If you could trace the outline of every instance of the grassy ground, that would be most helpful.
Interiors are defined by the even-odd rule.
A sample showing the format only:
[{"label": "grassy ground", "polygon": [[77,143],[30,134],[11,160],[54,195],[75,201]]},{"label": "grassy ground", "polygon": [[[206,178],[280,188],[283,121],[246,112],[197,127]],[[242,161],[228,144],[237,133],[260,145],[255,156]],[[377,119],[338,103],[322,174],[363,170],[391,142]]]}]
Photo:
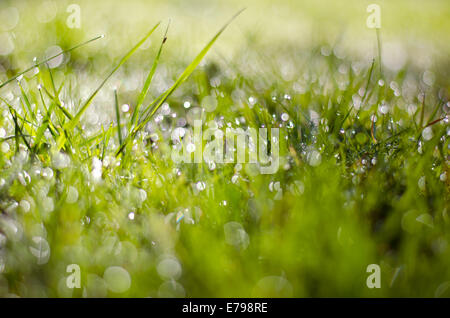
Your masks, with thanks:
[{"label": "grassy ground", "polygon": [[[0,296],[67,297],[178,297],[425,296],[450,297],[449,140],[449,19],[450,5],[445,1],[378,1],[382,8],[381,65],[379,61],[376,33],[365,26],[367,1],[255,1],[130,1],[80,1],[81,29],[67,28],[66,2],[5,1],[0,10],[13,6],[0,24],[0,83],[4,83],[35,63],[101,34],[106,36],[46,62],[0,88]],[[195,118],[202,118],[205,127],[279,127],[280,169],[274,174],[262,174],[256,164],[176,164],[171,158],[173,129],[191,127]],[[368,264],[381,265],[381,289],[369,289],[366,285]],[[66,283],[70,263],[81,268],[81,288],[69,289]],[[213,43],[207,41],[243,6],[248,7]],[[161,24],[138,49],[132,49],[159,20]],[[209,42],[211,47],[202,62],[195,57]],[[205,111],[205,100],[217,105],[214,111]],[[167,41],[162,41],[170,18]]]}]

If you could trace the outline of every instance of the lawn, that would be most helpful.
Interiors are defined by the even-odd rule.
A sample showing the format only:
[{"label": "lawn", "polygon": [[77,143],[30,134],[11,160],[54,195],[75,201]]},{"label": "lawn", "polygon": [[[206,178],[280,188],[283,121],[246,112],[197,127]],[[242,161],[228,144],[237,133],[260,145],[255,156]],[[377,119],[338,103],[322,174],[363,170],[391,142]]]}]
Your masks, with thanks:
[{"label": "lawn", "polygon": [[[448,115],[450,108],[450,4],[447,0],[311,1],[268,0],[192,1],[22,1],[1,1],[0,7],[0,297],[450,297],[450,129]],[[367,28],[368,4],[380,4],[381,29]]]}]

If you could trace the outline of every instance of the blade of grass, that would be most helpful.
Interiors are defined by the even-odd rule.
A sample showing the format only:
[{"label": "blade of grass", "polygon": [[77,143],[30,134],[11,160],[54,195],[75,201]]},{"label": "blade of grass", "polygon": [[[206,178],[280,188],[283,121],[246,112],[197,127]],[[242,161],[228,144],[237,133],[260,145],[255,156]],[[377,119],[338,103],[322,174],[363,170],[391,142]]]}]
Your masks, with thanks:
[{"label": "blade of grass", "polygon": [[339,126],[338,131],[342,128],[345,122],[349,116],[354,107],[353,105],[352,105],[346,114],[344,118]]},{"label": "blade of grass", "polygon": [[430,115],[426,125],[427,127],[433,120],[433,119],[438,111],[441,105],[442,101],[440,99],[436,105],[431,115]]},{"label": "blade of grass", "polygon": [[[61,105],[61,102],[59,98],[59,92],[56,88],[56,87],[51,69],[48,64],[49,63],[44,64],[46,65],[48,72],[50,80],[51,85],[54,93],[54,101],[57,105]],[[64,117],[62,116],[58,113],[56,113],[56,115],[58,118],[61,125],[64,124]],[[62,108],[61,106],[60,110]]]},{"label": "blade of grass", "polygon": [[3,137],[5,138],[0,138],[1,143],[2,142],[7,141],[14,138],[23,137],[32,137],[29,135],[21,135],[15,136],[17,135],[10,135],[12,136]]},{"label": "blade of grass", "polygon": [[[57,104],[53,103],[49,106],[46,115],[43,121],[36,134],[35,142],[34,143],[33,150],[35,151],[39,148],[40,141],[46,129],[49,127],[51,115],[54,107]],[[45,106],[41,90],[39,90],[42,102],[43,102]],[[52,130],[50,128],[50,132],[53,134]]]},{"label": "blade of grass", "polygon": [[78,48],[104,37],[105,36],[101,35],[87,41],[77,45],[69,49],[63,51],[44,60],[38,63],[36,63],[25,70],[17,74],[11,78],[0,84],[0,89],[8,84],[17,78],[31,70],[61,55],[72,51]]},{"label": "blade of grass", "polygon": [[48,91],[45,87],[46,86],[42,86],[43,89],[46,94],[49,98],[53,100],[53,101],[56,105],[70,121],[71,120],[73,119],[73,116],[57,101],[56,97],[55,97],[49,92]]},{"label": "blade of grass", "polygon": [[369,85],[371,80],[374,66],[375,62],[375,59],[373,59],[369,71],[368,77],[365,88],[364,94],[362,99],[361,100],[361,104],[357,112],[356,117],[356,119],[359,115],[364,103],[365,103],[367,97]]},{"label": "blade of grass", "polygon": [[169,21],[162,41],[161,42],[159,49],[156,56],[154,60],[150,71],[146,79],[145,83],[141,92],[138,98],[136,106],[134,109],[130,123],[130,133],[133,126],[137,124],[136,123],[138,118],[138,114],[141,106],[147,94],[158,64],[162,50],[164,44],[166,43],[168,30],[170,25],[170,21]]},{"label": "blade of grass", "polygon": [[101,160],[103,162],[106,149],[107,149],[111,135],[111,133],[113,129],[113,125],[111,122],[110,126],[106,132],[105,134],[103,131],[103,127],[102,125],[102,130],[103,134],[102,135],[104,136],[103,141],[103,146]]},{"label": "blade of grass", "polygon": [[378,51],[379,65],[380,77],[383,78],[382,61],[382,46],[380,30],[379,28],[376,28],[377,46]]},{"label": "blade of grass", "polygon": [[439,118],[433,121],[428,123],[424,128],[431,126],[445,119],[447,117],[443,116],[445,117]]},{"label": "blade of grass", "polygon": [[[31,151],[31,148],[28,142],[24,136],[26,135],[24,134],[23,134],[22,130],[19,125],[18,120],[17,122],[16,111],[11,107],[9,107],[9,110],[12,116],[14,122],[15,128],[15,135],[17,136],[21,136],[25,144],[30,151]],[[17,147],[19,146],[18,139],[16,139],[16,143]],[[17,133],[18,132],[20,133]]]},{"label": "blade of grass", "polygon": [[36,117],[32,109],[31,104],[24,90],[22,85],[21,84],[19,80],[19,85],[21,92],[23,101],[24,101],[30,115],[33,120],[36,120]]},{"label": "blade of grass", "polygon": [[[111,76],[120,68],[151,35],[158,26],[159,26],[160,22],[159,22],[125,55],[108,75],[86,101],[81,108],[73,118],[72,120],[65,124],[63,128],[66,132],[68,131],[72,131],[78,123],[81,117],[86,110],[90,105],[93,99],[106,83]],[[61,149],[65,142],[65,134],[61,134],[58,139],[57,146],[58,150]]]},{"label": "blade of grass", "polygon": [[[127,135],[127,140],[134,137],[138,131],[144,127],[152,117],[159,108],[176,89],[188,78],[200,63],[204,57],[218,38],[233,20],[246,9],[241,9],[227,22],[225,24],[215,35],[207,44],[195,58],[186,68],[173,85],[164,93],[157,98],[158,101],[155,105],[153,101],[145,110],[144,113],[149,112],[142,120],[137,127],[135,127],[131,134]],[[120,154],[123,150],[126,143],[126,141],[119,149],[116,156]]]},{"label": "blade of grass", "polygon": [[[26,113],[23,114],[25,115],[24,117],[20,116],[16,111],[15,114],[16,118],[20,119],[24,125],[26,124],[29,129],[32,130],[35,128],[33,127],[37,127],[37,124],[32,122],[26,118]],[[8,107],[14,109],[14,107],[4,99],[0,97],[0,100],[4,102]],[[21,101],[22,107],[24,109],[23,103]]]},{"label": "blade of grass", "polygon": [[367,82],[365,88],[364,95],[361,101],[363,102],[361,103],[365,102],[366,96],[367,98],[368,89],[372,76],[372,74],[375,62],[375,59],[373,59],[369,71]]},{"label": "blade of grass", "polygon": [[376,134],[375,116],[375,113],[372,117],[371,133],[371,137],[372,137],[374,143],[377,143]]},{"label": "blade of grass", "polygon": [[420,121],[420,125],[419,126],[421,130],[423,127],[424,116],[425,104],[425,94],[423,94],[423,99],[421,111]]},{"label": "blade of grass", "polygon": [[120,147],[123,144],[121,128],[120,113],[118,102],[117,90],[115,88],[114,93],[115,106],[117,125],[117,130]]},{"label": "blade of grass", "polygon": [[241,12],[246,9],[242,9],[233,16],[216,34],[208,43],[196,57],[188,66],[183,72],[172,86],[172,87],[167,90],[159,101],[154,107],[149,114],[139,126],[142,128],[142,124],[146,125],[145,124],[154,114],[159,108],[167,99],[179,86],[182,83],[188,78],[205,56],[217,39],[223,32],[227,27]]}]

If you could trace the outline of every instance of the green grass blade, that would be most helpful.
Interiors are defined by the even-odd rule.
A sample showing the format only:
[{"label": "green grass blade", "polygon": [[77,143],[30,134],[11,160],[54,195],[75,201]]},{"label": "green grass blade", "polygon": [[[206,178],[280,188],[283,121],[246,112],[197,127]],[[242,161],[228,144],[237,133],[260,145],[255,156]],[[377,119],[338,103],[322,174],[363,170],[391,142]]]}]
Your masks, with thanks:
[{"label": "green grass blade", "polygon": [[[145,125],[151,118],[159,108],[167,99],[179,86],[182,83],[187,79],[196,68],[218,38],[232,21],[245,9],[242,9],[233,16],[216,34],[208,43],[196,57],[187,67],[172,86],[164,93],[159,101],[153,108],[150,112],[136,128],[134,132],[135,133]],[[151,103],[147,109],[152,105]]]},{"label": "green grass blade", "polygon": [[71,120],[73,119],[73,117],[58,101],[55,96],[53,96],[44,86],[42,87],[47,96],[50,98],[68,119]]},{"label": "green grass blade", "polygon": [[150,71],[147,77],[144,85],[142,91],[141,91],[137,101],[136,107],[134,109],[130,123],[130,130],[136,123],[138,118],[138,114],[141,106],[147,94],[154,75],[159,61],[163,46],[166,42],[167,38],[167,33],[170,25],[170,21],[169,21],[162,41],[161,42],[159,49],[156,56],[154,60]]},{"label": "green grass blade", "polygon": [[19,81],[19,85],[21,92],[23,101],[24,101],[30,115],[33,120],[36,120],[36,117],[32,109],[31,104],[27,96],[23,87]]},{"label": "green grass blade", "polygon": [[123,141],[122,136],[121,129],[120,112],[118,102],[117,90],[114,90],[115,109],[116,113],[117,126],[117,130],[119,142],[120,145],[122,145]]},{"label": "green grass blade", "polygon": [[[10,106],[9,109],[10,112],[14,122],[15,128],[15,135],[17,136],[21,136],[27,148],[31,151],[31,149],[30,145],[24,136],[26,136],[25,135],[19,125],[17,118],[17,114],[15,110]],[[19,146],[18,138],[16,138],[16,144],[18,150]]]},{"label": "green grass blade", "polygon": [[78,48],[104,37],[105,36],[101,35],[82,43],[75,46],[50,57],[38,63],[36,63],[25,70],[21,72],[4,82],[0,84],[0,89],[8,84],[17,78],[35,68],[61,55],[72,51]]},{"label": "green grass blade", "polygon": [[427,126],[431,123],[432,123],[435,116],[440,108],[440,107],[442,103],[441,99],[440,101],[438,101],[434,109],[433,110],[433,111],[429,117],[429,118],[426,125]]},{"label": "green grass blade", "polygon": [[[91,95],[74,117],[71,121],[64,125],[64,130],[68,131],[72,131],[78,123],[81,117],[86,110],[90,105],[93,99],[106,83],[111,76],[132,56],[135,52],[151,35],[158,26],[159,26],[160,22],[158,22],[134,47],[129,51],[127,53],[119,62],[116,66],[108,75],[102,82],[99,86]],[[64,134],[61,134],[58,139],[57,146],[58,149],[61,149],[64,144],[65,140]]]},{"label": "green grass blade", "polygon": [[106,132],[107,133],[103,132],[103,125],[102,128],[102,135],[104,136],[103,141],[103,146],[101,160],[103,162],[106,150],[108,146],[111,135],[111,133],[113,129],[113,125],[111,122],[110,126]]},{"label": "green grass blade", "polygon": [[[43,120],[42,124],[39,128],[36,134],[36,136],[33,148],[35,152],[38,149],[40,141],[45,131],[48,127],[49,126],[53,109],[56,104],[52,103],[49,107],[46,114],[45,118]],[[42,94],[41,90],[39,90],[40,96],[41,96],[41,100],[44,104],[44,108],[45,107],[45,103]],[[49,131],[52,132],[52,130]]]},{"label": "green grass blade", "polygon": [[147,114],[139,124],[133,130],[127,137],[124,143],[117,151],[116,156],[117,156],[122,152],[126,145],[129,140],[135,136],[137,132],[145,126],[159,108],[167,99],[191,74],[196,68],[218,38],[232,21],[246,9],[241,9],[224,25],[208,43],[196,57],[187,67],[172,86],[164,93],[149,105],[148,105],[144,111],[144,115],[146,112]]},{"label": "green grass blade", "polygon": [[420,126],[419,124],[420,129],[423,129],[424,116],[425,110],[425,94],[423,94],[423,100],[421,109],[420,122]]}]

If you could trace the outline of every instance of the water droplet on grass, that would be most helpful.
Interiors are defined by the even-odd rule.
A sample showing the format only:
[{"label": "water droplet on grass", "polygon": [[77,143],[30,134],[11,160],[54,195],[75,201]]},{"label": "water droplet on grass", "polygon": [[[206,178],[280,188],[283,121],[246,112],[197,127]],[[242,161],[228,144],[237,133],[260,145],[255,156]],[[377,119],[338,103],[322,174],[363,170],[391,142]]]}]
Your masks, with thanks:
[{"label": "water droplet on grass", "polygon": [[29,174],[25,171],[23,171],[18,173],[18,179],[20,183],[24,186],[25,186],[31,182],[31,178]]},{"label": "water droplet on grass", "polygon": [[419,178],[418,182],[418,186],[420,190],[424,191],[425,189],[426,183],[425,176],[421,176],[423,177]]},{"label": "water droplet on grass", "polygon": [[190,153],[194,152],[196,147],[195,148],[195,144],[191,143],[189,143],[186,147],[187,152]]},{"label": "water droplet on grass", "polygon": [[385,115],[386,114],[388,113],[389,109],[387,105],[384,104],[379,107],[379,112]]},{"label": "water droplet on grass", "polygon": [[158,293],[158,297],[163,298],[181,298],[185,297],[185,291],[182,285],[177,282],[173,280],[171,280],[164,282],[159,288]]},{"label": "water droplet on grass", "polygon": [[44,212],[48,212],[48,213],[53,211],[54,209],[54,203],[52,198],[50,197],[45,197],[41,199],[42,208]]},{"label": "water droplet on grass", "polygon": [[422,137],[425,139],[423,140],[429,141],[433,136],[433,132],[431,127],[428,127],[424,128],[422,132]]},{"label": "water droplet on grass", "polygon": [[248,235],[240,223],[236,222],[229,222],[224,225],[225,240],[228,244],[245,249],[248,247],[249,243],[249,237]]},{"label": "water droplet on grass", "polygon": [[26,200],[24,199],[20,201],[19,206],[21,207],[22,211],[26,212],[25,213],[29,212],[29,211],[31,207],[30,203]]},{"label": "water droplet on grass", "polygon": [[218,103],[216,98],[212,96],[208,95],[203,98],[201,104],[205,111],[210,112],[214,111],[217,107]]},{"label": "water droplet on grass", "polygon": [[125,113],[129,111],[130,107],[128,104],[123,104],[121,107],[121,111]]},{"label": "water droplet on grass", "polygon": [[47,263],[50,257],[50,247],[48,243],[43,237],[36,236],[32,238],[34,245],[29,247],[31,254],[37,258],[37,263],[38,265],[42,265]]},{"label": "water droplet on grass", "polygon": [[313,166],[317,166],[320,165],[321,161],[321,154],[316,150],[312,150],[308,152],[306,156],[306,159],[309,165]]},{"label": "water droplet on grass", "polygon": [[206,186],[205,182],[201,181],[200,181],[196,183],[196,187],[199,191],[203,191],[206,187]]},{"label": "water droplet on grass", "polygon": [[103,278],[107,285],[108,289],[115,293],[124,293],[130,288],[131,284],[131,278],[128,272],[123,268],[119,266],[111,266],[106,269],[104,273]]},{"label": "water droplet on grass", "polygon": [[46,59],[53,57],[51,56],[59,55],[55,57],[47,62],[47,64],[51,69],[56,68],[60,66],[63,62],[64,58],[64,54],[59,54],[63,52],[63,50],[58,46],[51,46],[46,50],[45,55]]},{"label": "water droplet on grass", "polygon": [[172,257],[167,257],[160,261],[158,265],[157,266],[157,271],[160,277],[164,279],[177,279],[181,276],[182,272],[182,268],[180,264],[176,258]]},{"label": "water droplet on grass", "polygon": [[67,191],[66,202],[70,204],[76,203],[78,199],[78,192],[76,188],[72,186],[69,186]]},{"label": "water droplet on grass", "polygon": [[1,150],[4,154],[5,153],[9,152],[10,148],[9,143],[7,142],[3,142],[1,145]]},{"label": "water droplet on grass", "polygon": [[416,222],[417,221],[431,228],[435,227],[434,226],[433,224],[433,220],[432,216],[426,213],[424,213],[420,215],[416,218]]},{"label": "water droplet on grass", "polygon": [[58,152],[53,155],[52,160],[53,167],[57,169],[62,169],[68,167],[70,163],[70,158],[67,154],[60,152]]}]

